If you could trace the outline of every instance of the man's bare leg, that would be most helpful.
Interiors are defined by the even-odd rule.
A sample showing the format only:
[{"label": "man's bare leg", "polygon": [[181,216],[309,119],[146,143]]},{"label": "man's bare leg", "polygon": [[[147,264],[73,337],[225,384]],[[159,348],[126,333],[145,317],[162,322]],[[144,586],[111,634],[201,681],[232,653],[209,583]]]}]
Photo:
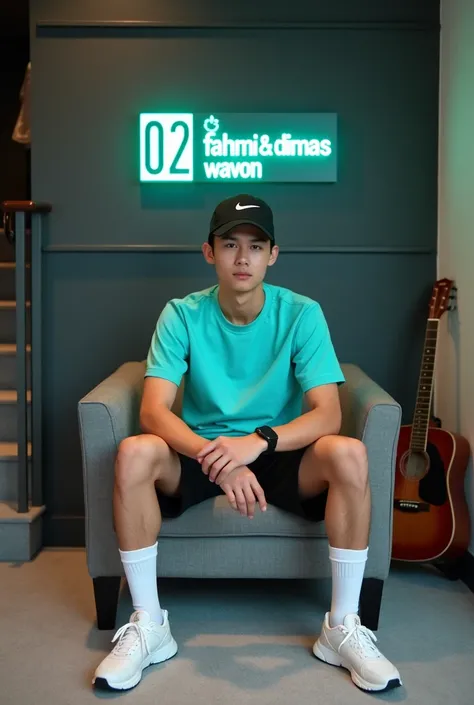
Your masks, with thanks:
[{"label": "man's bare leg", "polygon": [[358,550],[367,548],[369,534],[371,499],[368,478],[368,466],[366,449],[363,443],[355,439],[332,435],[322,437],[307,449],[300,464],[299,481],[300,494],[304,497],[313,497],[328,488],[328,497],[326,509],[325,521],[330,545],[334,547]]},{"label": "man's bare leg", "polygon": [[301,463],[299,479],[303,496],[311,496],[328,487],[328,495],[325,518],[329,543],[329,555],[332,566],[332,592],[331,611],[326,615],[320,635],[313,647],[313,652],[317,658],[328,663],[348,669],[355,684],[366,691],[383,691],[398,687],[402,684],[399,671],[376,647],[369,631],[362,626],[357,615],[361,588],[366,562],[370,520],[370,496],[366,447],[358,440],[341,436],[327,436],[320,439],[308,449]]},{"label": "man's bare leg", "polygon": [[306,450],[301,462],[299,476],[300,493],[304,497],[314,496],[328,488],[325,522],[329,541],[329,555],[332,567],[332,598],[330,616],[331,627],[341,624],[347,614],[357,613],[363,576],[367,557],[371,502],[368,478],[368,466],[366,449],[363,443],[358,440],[341,436],[332,435],[320,438]]},{"label": "man's bare leg", "polygon": [[161,624],[163,616],[158,596],[156,566],[158,547],[157,538],[161,529],[162,519],[156,491],[157,487],[166,494],[177,495],[181,473],[179,456],[160,438],[149,433],[125,439],[120,445],[115,467],[115,478],[113,498],[114,525],[118,540],[120,554],[133,602],[134,610],[142,609],[148,612],[153,620]]},{"label": "man's bare leg", "polygon": [[128,624],[121,627],[114,639],[115,645],[112,651],[99,665],[91,682],[97,687],[116,690],[126,690],[134,687],[139,683],[144,667],[167,660],[177,654],[178,646],[171,633],[167,610],[162,610],[158,598],[156,569],[158,545],[157,537],[161,528],[161,514],[156,494],[156,487],[170,494],[176,494],[179,486],[180,474],[179,458],[162,439],[150,434],[126,438],[120,445],[115,464],[115,479],[113,499],[114,525],[119,544],[119,550],[133,602],[134,612]]},{"label": "man's bare leg", "polygon": [[179,456],[160,437],[149,434],[128,437],[120,444],[115,465],[115,478],[113,498],[114,524],[120,549],[124,551],[136,550],[154,543],[161,529],[162,519],[156,492],[157,487],[166,495],[175,495],[178,490],[181,474]]}]

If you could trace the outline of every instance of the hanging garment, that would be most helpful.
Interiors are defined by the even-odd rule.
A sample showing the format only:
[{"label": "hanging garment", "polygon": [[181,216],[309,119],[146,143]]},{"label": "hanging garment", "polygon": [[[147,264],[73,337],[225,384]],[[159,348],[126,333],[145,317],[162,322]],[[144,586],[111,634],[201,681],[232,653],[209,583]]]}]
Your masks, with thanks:
[{"label": "hanging garment", "polygon": [[12,137],[13,140],[22,144],[29,145],[31,144],[30,110],[30,95],[31,73],[31,62],[28,62],[22,86],[20,91],[21,107],[13,132]]}]

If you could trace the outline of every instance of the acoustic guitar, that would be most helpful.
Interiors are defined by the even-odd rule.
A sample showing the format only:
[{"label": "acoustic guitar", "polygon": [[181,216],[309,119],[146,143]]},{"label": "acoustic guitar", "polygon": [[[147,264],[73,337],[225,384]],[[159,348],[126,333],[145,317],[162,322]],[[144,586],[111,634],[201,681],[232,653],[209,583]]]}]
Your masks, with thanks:
[{"label": "acoustic guitar", "polygon": [[437,344],[439,320],[446,310],[452,310],[456,290],[451,280],[443,279],[435,282],[429,308],[413,423],[401,427],[397,452],[394,498],[392,558],[400,561],[445,562],[457,561],[468,548],[470,533],[470,523],[469,512],[464,492],[464,481],[470,453],[470,443],[462,436],[444,429],[434,422],[430,415]]}]

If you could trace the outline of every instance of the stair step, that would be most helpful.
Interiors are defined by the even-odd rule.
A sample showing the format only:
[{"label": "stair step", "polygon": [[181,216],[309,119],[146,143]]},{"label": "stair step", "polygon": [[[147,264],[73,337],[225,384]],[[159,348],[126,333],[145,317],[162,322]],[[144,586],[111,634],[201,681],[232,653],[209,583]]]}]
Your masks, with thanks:
[{"label": "stair step", "polygon": [[[16,404],[18,397],[16,390],[0,390],[0,404]],[[31,403],[31,390],[27,390],[27,402]]]},{"label": "stair step", "polygon": [[[15,502],[18,495],[18,447],[17,443],[11,442],[0,442],[0,502],[9,501]],[[28,486],[31,487],[32,475],[32,444],[28,443],[27,449],[28,455]]]},{"label": "stair step", "polygon": [[[7,390],[14,390],[17,386],[17,347],[15,343],[0,343],[0,389]],[[31,376],[30,363],[27,366],[27,387],[30,387],[31,381],[30,383]],[[27,354],[27,359],[30,359],[31,345],[27,344],[26,348]]]},{"label": "stair step", "polygon": [[[4,443],[9,444],[12,440],[17,438],[18,423],[17,418],[17,407],[18,395],[16,390],[0,390],[0,446]],[[31,418],[28,412],[27,425],[27,430],[28,438],[31,438]],[[27,390],[27,403],[31,405],[31,390]],[[1,460],[1,451],[0,458]]]},{"label": "stair step", "polygon": [[[14,245],[10,243],[7,239],[4,230],[0,228],[0,259],[3,261],[15,261],[15,249]],[[4,222],[3,221],[0,215],[0,223]]]},{"label": "stair step", "polygon": [[[16,300],[0,300],[0,310],[5,310],[16,309]],[[32,306],[30,301],[26,301],[26,306],[28,307]]]},{"label": "stair step", "polygon": [[[15,261],[0,261],[0,300],[15,300],[16,296],[16,265]],[[31,269],[29,263],[27,263],[27,271],[25,272],[26,280],[26,299],[30,298],[31,286]],[[2,255],[0,251],[0,260]]]},{"label": "stair step", "polygon": [[[7,343],[9,344],[0,344],[0,355],[16,355],[17,348],[16,344],[11,344]],[[31,345],[27,343],[26,348],[27,352],[31,352]]]},{"label": "stair step", "polygon": [[[0,442],[0,461],[16,461],[18,458],[18,444],[13,442]],[[28,445],[28,456],[31,457],[32,448],[31,441]]]},{"label": "stair step", "polygon": [[46,510],[45,506],[30,506],[27,513],[18,513],[13,502],[0,502],[0,535],[2,539],[0,543],[0,561],[30,561],[42,548],[42,516]]},{"label": "stair step", "polygon": [[[15,398],[16,394],[15,390],[5,390],[3,393],[4,398],[0,400],[0,442],[15,442],[18,438],[18,406]],[[26,424],[27,422],[27,439],[31,441],[31,414],[27,412]],[[30,407],[30,402],[27,406]]]},{"label": "stair step", "polygon": [[7,502],[0,501],[0,523],[6,520],[10,520],[22,523],[29,522],[42,514],[45,508],[40,506],[30,506],[28,513],[18,513],[14,502],[6,501]]},{"label": "stair step", "polygon": [[[6,300],[0,299],[0,343],[13,343],[17,340],[16,321],[18,309],[15,300]],[[26,328],[25,332],[27,343],[30,343],[31,339],[31,301],[26,301],[26,308],[23,314],[26,320]]]}]

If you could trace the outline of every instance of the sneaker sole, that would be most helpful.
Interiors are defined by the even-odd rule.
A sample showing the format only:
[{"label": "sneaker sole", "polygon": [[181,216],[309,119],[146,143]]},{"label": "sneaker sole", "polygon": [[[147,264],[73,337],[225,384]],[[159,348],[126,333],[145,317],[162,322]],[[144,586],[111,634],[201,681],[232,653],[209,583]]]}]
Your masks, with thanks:
[{"label": "sneaker sole", "polygon": [[176,641],[173,639],[160,649],[147,657],[142,663],[139,670],[130,678],[126,681],[120,682],[109,683],[107,679],[103,677],[98,677],[93,680],[93,684],[96,689],[113,691],[118,690],[127,690],[136,687],[141,680],[143,670],[151,665],[160,663],[170,659],[177,654],[178,648]]},{"label": "sneaker sole", "polygon": [[368,682],[364,679],[342,659],[338,654],[321,644],[318,640],[313,647],[313,654],[320,660],[331,665],[341,667],[350,672],[351,678],[355,685],[361,690],[368,691],[384,692],[402,686],[402,681],[398,678],[389,679],[385,684],[376,684]]}]

